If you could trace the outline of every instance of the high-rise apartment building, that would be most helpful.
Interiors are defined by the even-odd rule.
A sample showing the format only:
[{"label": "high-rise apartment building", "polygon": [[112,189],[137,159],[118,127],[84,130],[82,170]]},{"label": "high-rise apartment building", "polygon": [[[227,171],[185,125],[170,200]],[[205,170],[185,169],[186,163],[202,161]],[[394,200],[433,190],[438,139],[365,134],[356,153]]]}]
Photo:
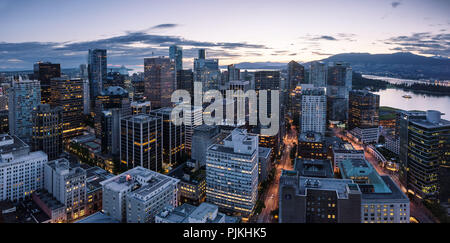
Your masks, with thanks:
[{"label": "high-rise apartment building", "polygon": [[42,151],[46,153],[50,161],[56,159],[60,156],[63,151],[63,128],[62,111],[61,107],[56,107],[52,108],[49,104],[42,104],[37,106],[36,110],[34,110],[32,115],[33,119],[32,139],[31,146],[33,151]]},{"label": "high-rise apartment building", "polygon": [[324,89],[320,88],[314,88],[310,89],[302,90],[301,111],[301,115],[300,122],[301,120],[300,128],[302,133],[310,132],[314,132],[319,133],[323,136],[325,136],[326,126],[326,112],[327,106],[326,97]]},{"label": "high-rise apartment building", "polygon": [[258,135],[248,134],[245,129],[234,129],[232,133],[219,144],[215,144],[209,147],[207,152],[206,165],[207,201],[227,210],[238,213],[245,217],[252,215],[256,203],[259,171],[258,170],[258,158],[259,154],[258,145]]},{"label": "high-rise apartment building", "polygon": [[290,61],[288,65],[287,88],[290,91],[294,90],[298,84],[304,84],[305,82],[305,67],[300,64],[294,61]]},{"label": "high-rise apartment building", "polygon": [[33,125],[32,116],[32,112],[41,102],[41,94],[40,85],[39,81],[22,80],[12,82],[12,86],[9,91],[9,126],[11,135],[15,135],[22,139],[25,143],[30,144],[32,135],[32,129]]},{"label": "high-rise apartment building", "polygon": [[101,148],[103,154],[115,155],[119,155],[120,153],[120,109],[116,108],[106,110],[101,113],[100,121],[101,133]]},{"label": "high-rise apartment building", "polygon": [[144,58],[144,79],[145,85],[144,96],[146,100],[151,102],[153,108],[158,108],[167,107],[172,106],[171,97],[176,88],[176,75],[175,64],[170,58],[160,57],[155,58]]}]

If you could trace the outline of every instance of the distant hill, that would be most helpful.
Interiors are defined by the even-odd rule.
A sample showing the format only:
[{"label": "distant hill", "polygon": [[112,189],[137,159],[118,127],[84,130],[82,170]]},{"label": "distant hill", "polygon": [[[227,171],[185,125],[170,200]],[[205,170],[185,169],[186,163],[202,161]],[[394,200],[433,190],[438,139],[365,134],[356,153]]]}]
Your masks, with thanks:
[{"label": "distant hill", "polygon": [[[240,69],[281,69],[286,68],[287,63],[275,62],[244,62],[236,64],[235,65],[236,67]],[[225,68],[228,66],[221,66],[221,68]]]},{"label": "distant hill", "polygon": [[399,52],[401,53],[385,54],[353,53],[345,53],[332,56],[322,60],[324,62],[334,62],[341,61],[350,63],[354,71],[371,74],[404,78],[418,79],[422,78],[441,79],[446,79],[450,80],[450,59],[442,58],[420,56],[407,52]]}]

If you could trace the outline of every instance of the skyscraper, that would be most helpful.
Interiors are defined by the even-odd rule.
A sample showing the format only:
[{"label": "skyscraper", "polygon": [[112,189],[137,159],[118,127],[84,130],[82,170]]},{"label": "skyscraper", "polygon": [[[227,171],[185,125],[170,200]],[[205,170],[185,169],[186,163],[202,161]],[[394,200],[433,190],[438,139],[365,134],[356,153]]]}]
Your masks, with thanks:
[{"label": "skyscraper", "polygon": [[[150,115],[161,118],[162,120],[162,142],[163,168],[166,170],[170,170],[170,168],[180,162],[185,153],[185,129],[186,127],[182,125],[178,126],[174,125],[171,119],[172,108],[166,107],[150,111]],[[193,118],[192,116],[189,117]]]},{"label": "skyscraper", "polygon": [[123,117],[126,116],[131,115],[132,112],[129,94],[125,89],[119,86],[110,86],[99,93],[95,102],[95,118],[94,116],[95,129],[97,137],[101,137],[101,128],[100,124],[101,122],[102,112],[111,109],[115,109],[115,108],[119,109],[120,113],[119,115]]},{"label": "skyscraper", "polygon": [[90,90],[90,98],[91,106],[94,107],[96,98],[102,90],[104,82],[106,82],[107,78],[107,50],[103,49],[89,49],[88,60],[88,74]]},{"label": "skyscraper", "polygon": [[323,88],[313,88],[311,89],[307,89],[302,91],[301,115],[300,122],[301,120],[300,128],[302,133],[313,132],[319,133],[323,136],[325,136],[326,126],[326,107],[327,107],[325,91]]},{"label": "skyscraper", "polygon": [[290,61],[288,65],[287,89],[290,92],[295,89],[298,84],[304,84],[305,80],[305,71],[304,67],[300,64],[294,61]]},{"label": "skyscraper", "polygon": [[57,107],[51,108],[49,104],[42,104],[37,106],[36,110],[34,110],[32,114],[33,120],[32,139],[31,146],[33,151],[41,151],[45,152],[48,156],[48,160],[54,160],[58,158],[63,151],[63,132],[62,107]]},{"label": "skyscraper", "polygon": [[183,70],[183,48],[176,45],[172,45],[169,49],[169,57],[175,64],[175,70],[178,71]]},{"label": "skyscraper", "polygon": [[151,102],[153,108],[157,108],[166,107],[172,106],[171,97],[176,88],[176,80],[175,63],[168,58],[162,57],[155,58],[144,58],[144,76],[145,88],[144,95],[147,100]]},{"label": "skyscraper", "polygon": [[60,64],[55,64],[48,62],[39,62],[35,64],[34,65],[34,74],[33,76],[35,80],[39,80],[41,85],[41,99],[42,103],[46,104],[49,103],[51,94],[51,79],[53,78],[57,78],[61,77],[61,71]]},{"label": "skyscraper", "polygon": [[255,207],[258,191],[258,157],[259,153],[258,146],[258,135],[248,134],[245,129],[236,129],[221,143],[210,146],[207,152],[206,165],[207,201],[227,210],[238,213],[245,217],[251,216]]},{"label": "skyscraper", "polygon": [[328,66],[328,71],[326,87],[327,87],[327,114],[327,119],[330,121],[336,121],[343,122],[347,121],[348,117],[348,106],[349,92],[352,88],[352,69],[348,63],[337,62],[332,64]]},{"label": "skyscraper", "polygon": [[326,64],[321,62],[313,62],[311,65],[309,73],[309,83],[314,85],[316,87],[325,87],[327,84],[327,77],[328,73]]},{"label": "skyscraper", "polygon": [[102,111],[100,119],[101,137],[101,143],[102,153],[110,155],[116,155],[120,154],[120,109],[116,108],[112,108],[114,109],[110,109]]},{"label": "skyscraper", "polygon": [[379,136],[379,116],[380,96],[366,91],[351,91],[349,94],[349,111],[348,128],[355,137],[363,143],[378,142]]},{"label": "skyscraper", "polygon": [[236,68],[237,67],[233,64],[230,65],[229,64],[227,68],[228,72],[228,80],[226,81],[233,81],[240,80],[240,69]]},{"label": "skyscraper", "polygon": [[84,102],[83,95],[83,79],[54,78],[52,81],[51,91],[52,89],[50,104],[54,106],[58,106],[62,108],[63,120],[63,138],[64,140],[78,136],[82,135],[84,128],[85,130],[83,119]]},{"label": "skyscraper", "polygon": [[130,168],[140,166],[150,170],[158,172],[162,171],[162,119],[158,117],[144,114],[140,114],[121,118],[120,125],[121,127],[120,156],[121,163],[126,164]]},{"label": "skyscraper", "polygon": [[[404,119],[408,119],[408,126],[401,128],[400,132],[401,154],[400,158],[402,165],[406,170],[402,175],[406,175],[407,189],[412,192],[419,198],[436,200],[448,201],[450,194],[448,189],[450,172],[449,166],[450,156],[450,122],[441,118],[441,112],[437,111],[426,111],[426,119],[420,116],[412,117],[406,111],[401,115]],[[407,152],[405,158],[404,155],[403,148],[407,148]]]},{"label": "skyscraper", "polygon": [[17,82],[13,82],[12,87],[9,91],[9,120],[10,134],[15,135],[22,139],[25,143],[30,144],[32,135],[32,129],[33,125],[32,116],[32,112],[41,102],[41,94],[40,85],[39,81],[20,80]]},{"label": "skyscraper", "polygon": [[200,49],[198,58],[194,58],[194,82],[201,82],[203,86],[203,91],[207,91],[211,89],[218,89],[220,85],[221,77],[219,67],[219,59],[206,59],[206,49]]}]

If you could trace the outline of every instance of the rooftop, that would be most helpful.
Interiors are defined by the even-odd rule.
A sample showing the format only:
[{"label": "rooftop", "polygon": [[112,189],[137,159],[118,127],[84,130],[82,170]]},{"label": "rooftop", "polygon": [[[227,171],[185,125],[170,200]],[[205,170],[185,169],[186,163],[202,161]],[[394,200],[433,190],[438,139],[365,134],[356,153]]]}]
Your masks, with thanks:
[{"label": "rooftop", "polygon": [[346,160],[341,162],[339,166],[343,179],[353,179],[357,183],[361,185],[369,185],[373,187],[375,193],[392,193],[390,190],[373,167],[368,161],[361,159],[352,159]]},{"label": "rooftop", "polygon": [[109,216],[108,216],[101,212],[97,212],[97,213],[91,215],[87,217],[75,222],[76,223],[115,223],[119,223],[121,222],[117,220]]},{"label": "rooftop", "polygon": [[319,190],[336,191],[337,195],[339,199],[343,199],[348,198],[349,191],[353,191],[359,194],[359,187],[354,184],[352,180],[348,179],[321,178],[303,177],[299,177],[299,195],[306,195],[307,190],[311,189],[314,190]]},{"label": "rooftop", "polygon": [[311,177],[333,178],[334,175],[331,161],[329,160],[318,160],[300,159],[296,159],[294,169],[298,172],[300,176]]},{"label": "rooftop", "polygon": [[300,134],[299,139],[300,142],[321,142],[323,141],[323,137],[322,134],[313,132],[305,132]]},{"label": "rooftop", "polygon": [[270,156],[272,149],[270,148],[263,147],[259,147],[258,152],[258,156],[261,158],[268,158]]}]

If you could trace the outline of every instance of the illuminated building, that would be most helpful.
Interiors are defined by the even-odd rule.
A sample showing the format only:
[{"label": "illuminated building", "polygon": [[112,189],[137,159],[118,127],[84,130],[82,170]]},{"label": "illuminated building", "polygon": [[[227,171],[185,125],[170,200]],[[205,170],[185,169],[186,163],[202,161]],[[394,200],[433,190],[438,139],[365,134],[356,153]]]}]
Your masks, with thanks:
[{"label": "illuminated building", "polygon": [[437,111],[427,111],[426,113],[422,112],[405,112],[401,114],[400,139],[400,156],[401,166],[403,170],[403,176],[406,181],[407,189],[419,198],[434,200],[440,200],[447,203],[450,194],[448,189],[450,172],[449,166],[450,156],[450,122],[441,118],[441,112]]},{"label": "illuminated building", "polygon": [[10,133],[9,132],[9,123],[8,119],[9,115],[9,111],[7,110],[0,110],[0,134]]},{"label": "illuminated building", "polygon": [[351,159],[365,159],[365,157],[364,150],[357,150],[349,143],[337,143],[332,146],[332,156],[333,160],[334,170],[336,173],[339,172],[340,164],[343,161]]},{"label": "illuminated building", "polygon": [[71,164],[66,158],[50,161],[44,164],[44,187],[48,192],[54,196],[54,198],[66,206],[67,221],[72,221],[77,219],[86,215],[86,169],[81,168],[79,164]]},{"label": "illuminated building", "polygon": [[299,84],[304,84],[305,80],[305,68],[300,64],[294,61],[292,61],[288,63],[288,68],[287,87],[289,91],[291,91],[295,89]]},{"label": "illuminated building", "polygon": [[107,79],[107,50],[103,49],[89,49],[88,58],[88,70],[89,88],[91,107],[94,107],[96,98],[103,89],[103,86]]},{"label": "illuminated building", "polygon": [[34,73],[33,78],[40,81],[41,89],[41,99],[42,103],[47,104],[50,102],[51,90],[51,79],[53,78],[57,78],[61,77],[61,71],[60,64],[55,64],[48,62],[39,62],[35,64],[34,65]]},{"label": "illuminated building", "polygon": [[64,140],[81,135],[85,129],[83,119],[84,102],[83,97],[83,80],[81,79],[56,78],[52,80],[52,84],[51,89],[52,93],[51,97],[50,104],[54,106],[58,106],[62,108],[63,126],[63,138]]},{"label": "illuminated building", "polygon": [[205,201],[206,195],[206,172],[204,168],[199,168],[191,161],[187,161],[189,162],[184,163],[177,167],[167,175],[176,178],[180,180],[179,187],[179,201],[182,203],[189,203],[194,205],[198,205]]},{"label": "illuminated building", "polygon": [[103,193],[103,210],[106,215],[122,222],[131,223],[147,223],[154,222],[155,216],[164,210],[167,205],[178,206],[178,186],[179,180],[141,167],[136,167],[126,172],[109,179],[101,182]]},{"label": "illuminated building", "polygon": [[175,63],[168,58],[162,57],[155,58],[144,58],[144,82],[145,84],[144,95],[147,101],[150,101],[153,107],[156,108],[167,107],[172,106],[171,97],[176,88],[176,78]]},{"label": "illuminated building", "polygon": [[377,143],[379,138],[379,119],[380,97],[379,95],[373,94],[367,91],[358,91],[354,90],[349,93],[349,111],[348,128],[353,136],[357,138],[357,140],[364,144],[373,142]]},{"label": "illuminated building", "polygon": [[310,132],[305,132],[307,133],[302,133],[299,135],[298,146],[297,154],[298,158],[309,159],[326,159],[327,157],[327,149],[325,145],[325,141],[323,138],[322,134],[318,133]]},{"label": "illuminated building", "polygon": [[210,146],[207,153],[206,164],[207,202],[213,203],[221,208],[240,214],[244,217],[251,216],[253,212],[257,198],[258,176],[258,135],[248,134],[246,130],[242,129],[234,129],[231,134],[220,143]]},{"label": "illuminated building", "polygon": [[369,162],[364,159],[352,159],[343,161],[340,164],[340,170],[343,179],[351,179],[358,184],[362,194],[361,205],[361,223],[410,223],[410,203],[408,198],[392,180],[389,176],[380,176]]},{"label": "illuminated building", "polygon": [[302,90],[301,114],[301,121],[300,128],[302,133],[309,132],[314,132],[319,133],[323,136],[325,135],[326,127],[326,112],[327,106],[325,93],[324,89],[320,88],[313,88],[311,89]]},{"label": "illuminated building", "polygon": [[151,110],[151,102],[147,101],[135,101],[131,103],[132,114],[134,115],[139,114],[149,114]]},{"label": "illuminated building", "polygon": [[121,128],[120,157],[121,163],[126,164],[130,168],[140,166],[150,170],[159,172],[162,171],[163,153],[162,149],[163,145],[163,127],[162,119],[158,117],[142,114],[134,115],[122,118],[120,123]]},{"label": "illuminated building", "polygon": [[99,183],[113,177],[113,175],[106,171],[98,167],[89,166],[89,165],[82,164],[81,166],[86,170],[86,215],[91,215],[96,213],[102,210],[102,198],[103,200],[102,191],[102,185]]},{"label": "illuminated building", "polygon": [[176,71],[179,71],[183,69],[183,48],[176,45],[172,45],[169,49],[169,58],[175,63],[175,67]]},{"label": "illuminated building", "polygon": [[33,192],[42,188],[44,179],[43,168],[44,164],[48,161],[47,156],[44,152],[40,151],[36,152],[30,152],[30,147],[17,137],[4,134],[0,136],[0,182],[0,201],[6,200],[15,201],[29,197],[30,197]]},{"label": "illuminated building", "polygon": [[32,112],[41,102],[41,96],[40,85],[39,81],[21,80],[17,82],[13,82],[12,86],[9,91],[9,101],[8,105],[9,113],[9,126],[11,135],[16,135],[26,143],[28,144],[31,142],[33,122],[32,121]]},{"label": "illuminated building", "polygon": [[[172,108],[167,107],[150,111],[150,115],[161,118],[162,120],[162,132],[161,136],[162,142],[162,153],[163,165],[164,169],[169,170],[175,165],[180,162],[185,153],[185,126],[182,125],[178,126],[174,125],[171,119]],[[192,118],[197,117],[196,115]]]},{"label": "illuminated building", "polygon": [[352,180],[348,180],[328,178],[300,177],[297,172],[287,171],[283,171],[280,181],[279,198],[279,223],[361,223],[361,192],[357,184],[354,184]]},{"label": "illuminated building", "polygon": [[194,75],[194,82],[201,82],[203,87],[203,91],[205,92],[212,89],[218,89],[220,84],[220,78],[221,78],[219,66],[219,59],[206,59],[206,49],[200,49],[198,57],[194,59],[194,67],[193,71]]},{"label": "illuminated building", "polygon": [[63,151],[63,132],[62,109],[59,107],[52,108],[47,104],[40,104],[33,112],[33,122],[32,139],[31,146],[33,151],[42,151],[46,153],[50,161],[56,159],[60,156]]}]

